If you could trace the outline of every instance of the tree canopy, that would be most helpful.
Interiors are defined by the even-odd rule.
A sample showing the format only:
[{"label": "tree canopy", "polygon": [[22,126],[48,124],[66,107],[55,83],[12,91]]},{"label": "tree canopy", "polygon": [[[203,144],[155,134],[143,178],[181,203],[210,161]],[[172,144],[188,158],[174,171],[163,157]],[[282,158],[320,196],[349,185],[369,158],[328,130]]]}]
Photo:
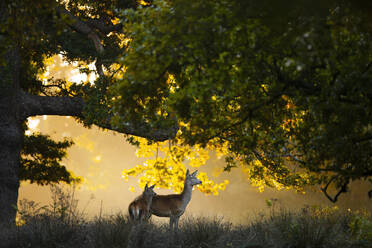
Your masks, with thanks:
[{"label": "tree canopy", "polygon": [[[305,13],[306,4],[289,4],[288,17],[282,10],[274,14],[275,9],[266,7],[275,1],[264,1],[256,6],[253,1],[199,1],[171,0],[167,1],[155,1],[149,6],[123,12],[124,29],[130,40],[127,51],[118,60],[127,69],[111,92],[114,96],[113,108],[117,116],[154,123],[177,120],[183,144],[205,146],[212,144],[219,146],[227,144],[228,149],[226,170],[238,165],[243,166],[252,182],[277,188],[292,187],[300,190],[306,185],[322,184],[322,190],[331,201],[335,202],[340,194],[347,191],[348,184],[355,180],[371,180],[372,172],[372,111],[372,76],[371,67],[372,57],[370,23],[365,11],[352,3],[337,1],[326,1],[325,6],[318,6],[313,9],[322,11]],[[329,192],[331,184],[338,190],[333,197]],[[113,123],[120,125],[124,119],[116,118]],[[122,105],[123,101],[130,104],[130,109]]]}]

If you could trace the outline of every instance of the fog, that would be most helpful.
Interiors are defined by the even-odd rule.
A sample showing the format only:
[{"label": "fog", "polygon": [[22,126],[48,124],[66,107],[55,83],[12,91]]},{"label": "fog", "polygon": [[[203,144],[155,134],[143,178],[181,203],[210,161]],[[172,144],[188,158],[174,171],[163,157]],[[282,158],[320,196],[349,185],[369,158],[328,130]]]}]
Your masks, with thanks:
[{"label": "fog", "polygon": [[[75,197],[79,202],[79,209],[91,218],[101,212],[105,214],[113,214],[119,212],[127,213],[127,206],[141,191],[137,184],[138,178],[131,178],[127,183],[121,176],[122,170],[139,164],[145,159],[136,157],[136,147],[128,144],[122,135],[96,128],[87,129],[72,118],[51,116],[40,116],[30,119],[29,123],[34,132],[39,132],[46,134],[57,140],[61,140],[65,137],[72,138],[75,143],[68,151],[68,157],[63,162],[69,170],[73,171],[75,175],[83,177],[83,181],[75,190]],[[273,189],[267,189],[261,193],[254,187],[250,186],[248,181],[238,168],[234,169],[229,173],[224,173],[214,178],[211,172],[216,168],[223,168],[224,160],[211,157],[207,164],[198,169],[207,173],[217,183],[227,179],[231,182],[218,196],[207,196],[197,190],[194,190],[192,199],[186,210],[187,215],[200,216],[219,216],[235,223],[243,223],[259,212],[267,210],[266,199],[277,199],[276,205],[284,208],[297,209],[307,205],[334,206],[317,188],[309,189],[306,194],[299,194],[292,191],[277,191]],[[350,192],[341,195],[336,205],[342,208],[355,210],[362,208],[372,211],[372,201],[367,198],[368,187],[359,182],[353,184]],[[39,202],[43,205],[49,204],[51,198],[49,186],[43,186],[31,185],[26,182],[22,182],[19,192],[19,199],[26,199]],[[168,190],[155,189],[156,193],[163,194],[172,192]],[[135,192],[128,191],[130,186],[135,187]]]}]

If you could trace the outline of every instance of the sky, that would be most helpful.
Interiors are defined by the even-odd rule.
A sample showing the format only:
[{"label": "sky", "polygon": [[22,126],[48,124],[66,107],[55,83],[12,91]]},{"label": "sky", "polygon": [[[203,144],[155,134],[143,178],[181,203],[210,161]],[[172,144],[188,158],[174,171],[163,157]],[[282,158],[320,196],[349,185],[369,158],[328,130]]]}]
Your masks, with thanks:
[{"label": "sky", "polygon": [[[136,153],[136,147],[129,144],[125,139],[123,135],[94,127],[87,129],[70,117],[50,116],[38,116],[27,119],[30,132],[39,132],[49,135],[56,140],[61,140],[65,138],[72,138],[75,144],[68,151],[68,157],[63,160],[63,164],[76,175],[84,178],[83,182],[74,189],[65,185],[60,186],[69,191],[74,191],[74,196],[77,200],[80,211],[90,217],[100,214],[114,214],[120,212],[126,214],[129,203],[142,192],[137,183],[138,178],[131,178],[126,182],[122,177],[121,172],[143,162],[146,158],[137,158]],[[299,209],[306,206],[335,206],[320,192],[319,188],[308,189],[306,194],[301,194],[290,191],[277,191],[273,189],[267,189],[261,193],[257,188],[250,186],[249,182],[239,168],[233,170],[214,177],[212,172],[224,166],[224,159],[211,156],[206,165],[200,167],[199,171],[207,172],[209,177],[217,183],[222,182],[227,178],[230,182],[225,191],[220,191],[219,196],[205,195],[197,190],[193,191],[192,199],[187,208],[186,215],[211,217],[218,216],[234,223],[245,223],[262,211],[269,211],[265,200],[274,199],[277,207],[292,209]],[[95,74],[86,75],[79,73],[75,66],[64,62],[60,56],[55,56],[50,62],[48,68],[42,77],[47,78],[64,79],[75,82],[88,81],[94,82]],[[369,189],[365,184],[358,182],[352,184],[351,191],[341,195],[336,205],[341,208],[354,210],[362,208],[372,211],[372,200],[368,200],[367,193]],[[26,182],[22,182],[19,192],[19,199],[28,199],[44,205],[50,204],[51,200],[50,186],[42,186],[32,185]],[[163,190],[156,188],[155,191],[159,194],[165,194],[174,193],[170,190]],[[130,186],[134,186],[134,193],[129,190]],[[94,69],[94,65],[89,65],[89,69]],[[164,220],[154,218],[160,221]]]}]

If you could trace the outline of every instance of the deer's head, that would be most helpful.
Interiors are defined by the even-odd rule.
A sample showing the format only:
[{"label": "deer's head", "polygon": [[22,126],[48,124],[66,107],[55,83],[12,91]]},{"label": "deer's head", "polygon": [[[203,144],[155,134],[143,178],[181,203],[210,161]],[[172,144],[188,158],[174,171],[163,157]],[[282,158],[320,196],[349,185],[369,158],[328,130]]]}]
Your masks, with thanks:
[{"label": "deer's head", "polygon": [[148,184],[147,183],[143,192],[143,196],[146,197],[150,198],[156,195],[156,194],[153,189],[154,189],[155,185],[153,185],[149,187],[148,188]]},{"label": "deer's head", "polygon": [[191,186],[198,185],[196,184],[201,184],[202,182],[197,178],[196,177],[198,172],[197,170],[191,174],[190,174],[188,169],[187,168],[186,174],[186,178],[185,180],[186,184],[190,185]]}]

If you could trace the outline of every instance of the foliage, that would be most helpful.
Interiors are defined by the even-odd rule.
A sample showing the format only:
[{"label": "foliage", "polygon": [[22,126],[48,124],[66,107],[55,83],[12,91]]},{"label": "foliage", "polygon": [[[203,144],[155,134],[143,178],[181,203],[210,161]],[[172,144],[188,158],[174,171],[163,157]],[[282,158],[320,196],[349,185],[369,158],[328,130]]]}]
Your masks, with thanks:
[{"label": "foliage", "polygon": [[74,182],[75,183],[81,182],[81,178],[73,175],[72,172],[68,171],[65,166],[61,164],[61,160],[67,156],[67,149],[74,143],[70,140],[66,139],[63,141],[57,142],[51,139],[48,135],[44,135],[36,133],[28,136],[25,136],[21,156],[21,164],[19,174],[19,180],[27,180],[31,183],[36,183],[40,185],[46,185],[61,182],[70,183]]},{"label": "foliage", "polygon": [[351,209],[350,211],[352,216],[350,221],[348,225],[351,231],[353,238],[367,241],[372,242],[372,222],[370,217],[370,213],[363,211],[351,212]]},{"label": "foliage", "polygon": [[[114,112],[122,117],[113,120],[116,125],[135,119],[159,125],[176,119],[179,123],[183,144],[205,146],[211,141],[220,145],[227,143],[229,155],[227,170],[240,163],[251,181],[259,187],[294,188],[302,192],[304,185],[323,184],[323,190],[330,200],[336,201],[339,194],[347,191],[348,184],[354,180],[371,180],[372,120],[372,76],[371,69],[372,47],[370,30],[365,26],[365,13],[351,4],[338,1],[326,1],[326,11],[319,15],[305,14],[295,8],[288,19],[283,17],[285,25],[275,25],[265,19],[271,9],[263,8],[264,12],[258,12],[262,6],[251,5],[251,1],[198,1],[171,0],[167,1],[154,1],[150,7],[123,11],[125,28],[130,39],[128,50],[119,60],[126,69],[126,73],[111,92],[115,97],[113,103]],[[336,188],[338,192],[334,198],[328,195],[330,187]],[[133,107],[128,108],[123,102]]]},{"label": "foliage", "polygon": [[[136,153],[138,157],[146,157],[147,159],[141,164],[129,169],[124,169],[122,173],[125,180],[128,180],[128,176],[135,176],[142,175],[138,182],[142,189],[148,183],[163,188],[173,189],[175,192],[180,193],[183,189],[186,171],[184,163],[188,163],[192,167],[199,167],[205,164],[209,157],[209,151],[197,145],[193,146],[194,147],[182,145],[182,141],[179,140],[175,142],[155,142],[149,143],[146,139],[140,138],[135,139],[139,146]],[[229,182],[228,179],[221,183],[216,183],[209,179],[205,172],[199,172],[197,177],[202,181],[202,184],[195,186],[198,190],[206,194],[218,195],[219,190],[225,190],[226,186]]]}]

